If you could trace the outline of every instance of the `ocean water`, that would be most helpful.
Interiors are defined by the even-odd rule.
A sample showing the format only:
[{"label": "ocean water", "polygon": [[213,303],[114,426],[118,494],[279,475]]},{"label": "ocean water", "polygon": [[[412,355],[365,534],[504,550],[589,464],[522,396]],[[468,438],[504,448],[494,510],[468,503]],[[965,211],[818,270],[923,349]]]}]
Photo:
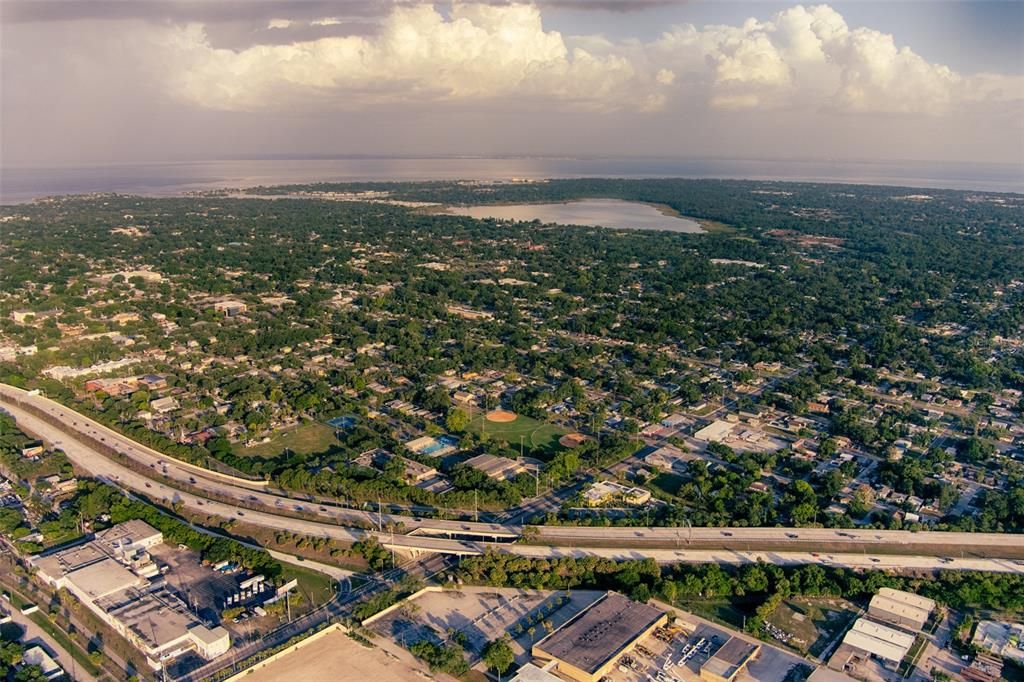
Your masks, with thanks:
[{"label": "ocean water", "polygon": [[0,203],[18,203],[46,196],[103,192],[114,192],[152,196],[176,196],[188,191],[241,188],[259,185],[374,180],[412,181],[423,180],[595,177],[656,178],[672,177],[806,181],[895,185],[909,187],[1024,192],[1024,165],[1000,164],[870,163],[860,162],[666,159],[645,158],[345,158],[224,160],[189,162],[70,166],[55,168],[0,168]]},{"label": "ocean water", "polygon": [[647,204],[611,199],[594,199],[560,203],[487,205],[483,206],[450,207],[450,212],[475,218],[494,218],[521,221],[539,220],[543,223],[555,223],[565,225],[583,225],[615,228],[698,233],[703,231],[699,224],[691,219],[665,214],[656,208]]}]

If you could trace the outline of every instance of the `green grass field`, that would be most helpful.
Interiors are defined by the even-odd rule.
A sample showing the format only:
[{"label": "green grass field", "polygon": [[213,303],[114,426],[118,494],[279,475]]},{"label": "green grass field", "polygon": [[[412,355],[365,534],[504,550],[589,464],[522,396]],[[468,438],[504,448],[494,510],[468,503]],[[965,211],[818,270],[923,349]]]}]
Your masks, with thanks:
[{"label": "green grass field", "polygon": [[484,417],[478,415],[469,423],[468,430],[478,434],[485,431],[489,438],[506,441],[514,449],[518,449],[521,435],[523,438],[524,454],[542,459],[549,457],[563,448],[558,442],[559,438],[570,432],[562,427],[521,415],[518,415],[514,421],[505,423],[486,421]]},{"label": "green grass field", "polygon": [[235,444],[232,449],[236,455],[250,457],[273,457],[283,452],[286,448],[298,454],[307,454],[325,451],[336,442],[333,428],[318,422],[306,422],[294,427],[275,433],[268,442],[258,444],[252,447],[246,448],[240,443]]}]

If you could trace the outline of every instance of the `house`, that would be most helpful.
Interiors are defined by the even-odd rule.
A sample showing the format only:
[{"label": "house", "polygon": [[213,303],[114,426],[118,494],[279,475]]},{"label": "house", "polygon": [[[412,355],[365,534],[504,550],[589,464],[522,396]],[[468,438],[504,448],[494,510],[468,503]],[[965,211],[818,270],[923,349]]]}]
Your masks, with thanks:
[{"label": "house", "polygon": [[173,397],[164,397],[151,401],[150,406],[153,411],[160,414],[164,414],[179,409],[180,406],[177,400]]},{"label": "house", "polygon": [[213,303],[213,309],[225,317],[234,317],[242,314],[247,311],[247,305],[241,301],[233,300],[224,300]]}]

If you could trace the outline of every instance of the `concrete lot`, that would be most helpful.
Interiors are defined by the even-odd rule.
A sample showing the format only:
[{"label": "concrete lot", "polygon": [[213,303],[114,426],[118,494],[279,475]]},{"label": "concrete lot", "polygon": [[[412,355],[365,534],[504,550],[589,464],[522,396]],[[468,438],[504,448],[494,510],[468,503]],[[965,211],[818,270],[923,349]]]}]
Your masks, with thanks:
[{"label": "concrete lot", "polygon": [[386,650],[380,647],[366,648],[341,632],[332,632],[277,660],[264,667],[245,674],[245,682],[277,682],[281,680],[291,680],[305,682],[362,682],[396,680],[436,679],[440,676],[433,675],[409,653],[401,650]]},{"label": "concrete lot", "polygon": [[223,600],[225,596],[237,590],[238,580],[237,575],[227,575],[213,571],[211,567],[202,565],[198,555],[190,550],[180,550],[165,544],[154,546],[150,551],[153,556],[169,565],[170,569],[165,575],[169,587],[180,594],[183,600],[193,606],[199,613],[200,617],[208,620],[219,621]]},{"label": "concrete lot", "polygon": [[[449,631],[458,631],[467,637],[467,648],[477,658],[486,644],[506,633],[512,638],[517,665],[529,661],[531,645],[549,633],[543,622],[549,622],[554,630],[604,593],[597,591],[549,592],[508,588],[465,587],[460,589],[424,594],[415,600],[412,607],[399,609],[371,625],[373,631],[406,646],[421,639],[441,642],[447,638]],[[531,626],[534,630],[533,634],[528,633]]]}]

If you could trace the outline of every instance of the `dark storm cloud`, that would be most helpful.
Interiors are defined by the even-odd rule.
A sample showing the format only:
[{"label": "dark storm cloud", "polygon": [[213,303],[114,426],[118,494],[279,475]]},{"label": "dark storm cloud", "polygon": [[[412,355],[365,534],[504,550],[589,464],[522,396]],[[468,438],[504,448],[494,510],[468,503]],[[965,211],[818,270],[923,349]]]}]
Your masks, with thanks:
[{"label": "dark storm cloud", "polygon": [[17,23],[86,20],[142,20],[210,23],[231,22],[265,22],[275,18],[285,18],[310,21],[330,16],[374,17],[386,15],[397,5],[416,3],[384,0],[186,0],[7,0],[0,5],[0,14],[5,23]]},{"label": "dark storm cloud", "polygon": [[[0,19],[6,23],[88,20],[139,20],[214,23],[264,23],[276,18],[285,18],[297,21],[309,21],[336,16],[369,18],[385,16],[396,7],[420,4],[432,0],[5,0],[0,6]],[[537,0],[537,6],[573,10],[623,13],[640,12],[654,8],[686,4],[691,0]],[[488,4],[509,5],[524,0],[482,0]]]}]

